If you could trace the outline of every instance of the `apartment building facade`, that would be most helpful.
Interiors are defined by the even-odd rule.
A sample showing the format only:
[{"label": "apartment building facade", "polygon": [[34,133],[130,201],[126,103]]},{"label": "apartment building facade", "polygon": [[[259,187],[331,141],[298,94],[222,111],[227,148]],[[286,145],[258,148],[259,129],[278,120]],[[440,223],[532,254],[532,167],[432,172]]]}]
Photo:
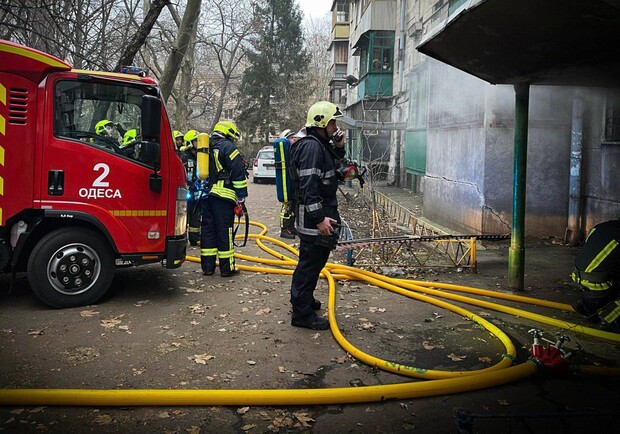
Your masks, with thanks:
[{"label": "apartment building facade", "polygon": [[[430,219],[453,230],[474,233],[509,233],[512,214],[514,131],[514,88],[510,85],[493,85],[422,54],[415,48],[473,4],[484,0],[349,0],[349,55],[346,75],[354,77],[346,85],[346,114],[363,126],[349,132],[351,151],[361,161],[388,161],[395,180],[400,180],[400,186],[424,192],[424,215]],[[567,225],[570,203],[577,201],[582,205],[578,217],[582,234],[596,222],[620,217],[620,103],[619,90],[558,86],[531,86],[529,108],[529,143],[527,159],[526,234],[539,237],[564,237]],[[573,192],[575,166],[570,145],[577,127],[583,137],[580,152],[580,193]]]}]

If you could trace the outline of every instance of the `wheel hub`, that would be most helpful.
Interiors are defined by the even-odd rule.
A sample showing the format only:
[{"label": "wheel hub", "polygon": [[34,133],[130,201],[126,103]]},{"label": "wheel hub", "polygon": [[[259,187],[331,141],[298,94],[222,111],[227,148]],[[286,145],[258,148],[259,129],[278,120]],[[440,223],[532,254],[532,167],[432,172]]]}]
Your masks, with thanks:
[{"label": "wheel hub", "polygon": [[47,268],[48,278],[53,287],[59,292],[66,295],[76,295],[84,292],[90,288],[96,281],[100,273],[100,262],[99,257],[95,251],[89,246],[76,243],[64,246],[57,251],[50,260]]}]

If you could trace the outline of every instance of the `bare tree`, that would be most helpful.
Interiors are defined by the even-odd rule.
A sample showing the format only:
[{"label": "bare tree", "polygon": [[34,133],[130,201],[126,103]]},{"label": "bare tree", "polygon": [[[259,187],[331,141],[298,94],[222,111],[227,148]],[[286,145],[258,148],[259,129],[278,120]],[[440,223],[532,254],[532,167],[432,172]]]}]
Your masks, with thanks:
[{"label": "bare tree", "polygon": [[171,2],[168,0],[154,0],[149,6],[148,11],[143,21],[137,30],[132,36],[124,48],[116,65],[115,70],[120,70],[121,65],[132,64],[137,53],[144,44],[150,32],[158,18],[163,8]]},{"label": "bare tree", "polygon": [[313,101],[326,100],[328,96],[329,82],[329,70],[331,62],[327,52],[331,41],[331,20],[329,16],[321,18],[310,18],[306,20],[304,36],[306,50],[309,54],[310,61],[308,66],[310,81],[309,85],[312,91],[311,98]]},{"label": "bare tree", "polygon": [[193,27],[199,16],[202,0],[188,0],[186,8],[181,23],[176,40],[175,46],[167,60],[160,80],[160,84],[163,100],[167,101],[171,93],[178,73],[181,67],[182,61],[186,54],[191,41],[192,31]]},{"label": "bare tree", "polygon": [[252,5],[248,2],[240,0],[214,0],[208,17],[210,22],[206,24],[207,34],[202,35],[201,41],[213,51],[217,65],[221,74],[221,80],[219,84],[218,96],[213,111],[213,118],[211,124],[211,130],[221,117],[224,105],[232,101],[227,98],[232,80],[239,79],[238,70],[245,53],[243,49],[244,44],[256,30],[255,21]]}]

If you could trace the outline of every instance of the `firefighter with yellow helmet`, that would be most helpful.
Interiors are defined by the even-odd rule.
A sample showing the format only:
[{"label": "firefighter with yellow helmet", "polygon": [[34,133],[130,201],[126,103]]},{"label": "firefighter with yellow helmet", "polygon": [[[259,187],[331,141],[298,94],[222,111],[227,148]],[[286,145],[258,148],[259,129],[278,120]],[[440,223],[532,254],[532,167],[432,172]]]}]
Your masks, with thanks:
[{"label": "firefighter with yellow helmet", "polygon": [[297,136],[301,136],[289,153],[290,159],[288,168],[292,181],[295,206],[296,228],[300,241],[298,264],[294,272],[291,285],[292,318],[291,325],[316,330],[329,330],[329,320],[316,315],[315,311],[321,308],[321,303],[313,297],[320,273],[327,261],[331,251],[335,246],[337,232],[336,227],[341,221],[338,211],[337,195],[338,181],[336,173],[336,160],[344,158],[344,136],[337,126],[335,121],[343,115],[336,105],[327,101],[320,101],[311,106],[307,114],[307,120],[304,131],[300,131]]},{"label": "firefighter with yellow helmet", "polygon": [[181,157],[182,149],[184,141],[184,134],[177,130],[173,130],[173,137],[175,144],[175,150],[177,154],[180,158]]},{"label": "firefighter with yellow helmet", "polygon": [[234,258],[233,228],[236,206],[243,203],[247,195],[247,180],[245,167],[236,144],[240,137],[239,129],[230,121],[220,121],[215,125],[210,141],[210,155],[208,180],[209,192],[206,199],[201,201],[202,216],[201,233],[200,241],[201,245],[201,264],[204,275],[213,275],[216,267],[216,258],[218,258],[221,277],[228,277],[237,274]]},{"label": "firefighter with yellow helmet", "polygon": [[181,159],[186,169],[188,189],[189,189],[187,210],[189,226],[188,233],[188,238],[191,246],[197,246],[200,238],[201,212],[200,200],[203,194],[202,190],[198,188],[199,180],[197,170],[197,147],[199,131],[192,129],[185,133],[183,137],[184,145],[181,155]]}]

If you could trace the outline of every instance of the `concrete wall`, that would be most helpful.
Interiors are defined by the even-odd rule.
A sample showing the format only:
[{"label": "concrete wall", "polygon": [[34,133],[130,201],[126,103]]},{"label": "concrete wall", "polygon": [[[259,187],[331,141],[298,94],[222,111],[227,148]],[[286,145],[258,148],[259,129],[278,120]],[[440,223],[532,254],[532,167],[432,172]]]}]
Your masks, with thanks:
[{"label": "concrete wall", "polygon": [[424,192],[424,216],[435,222],[460,232],[471,233],[479,232],[482,225],[482,211],[484,203],[484,167],[485,159],[484,144],[485,131],[481,126],[459,128],[443,128],[428,130],[428,142],[427,161]]},{"label": "concrete wall", "polygon": [[[436,64],[433,68],[429,101],[427,172],[425,179],[424,210],[425,216],[438,223],[458,231],[493,233],[506,233],[510,231],[512,211],[514,133],[514,92],[511,86],[492,86],[448,66]],[[558,87],[535,87],[531,88],[528,151],[526,215],[526,235],[540,237],[563,237],[567,220],[572,90]]]},{"label": "concrete wall", "polygon": [[[583,200],[582,213],[582,229],[584,234],[593,226],[603,221],[620,218],[620,143],[614,143],[604,142],[604,125],[607,105],[611,103],[613,91],[600,89],[582,89],[585,109],[584,124],[584,141],[582,169],[582,196]],[[616,89],[616,107],[618,107],[618,98]]]}]

